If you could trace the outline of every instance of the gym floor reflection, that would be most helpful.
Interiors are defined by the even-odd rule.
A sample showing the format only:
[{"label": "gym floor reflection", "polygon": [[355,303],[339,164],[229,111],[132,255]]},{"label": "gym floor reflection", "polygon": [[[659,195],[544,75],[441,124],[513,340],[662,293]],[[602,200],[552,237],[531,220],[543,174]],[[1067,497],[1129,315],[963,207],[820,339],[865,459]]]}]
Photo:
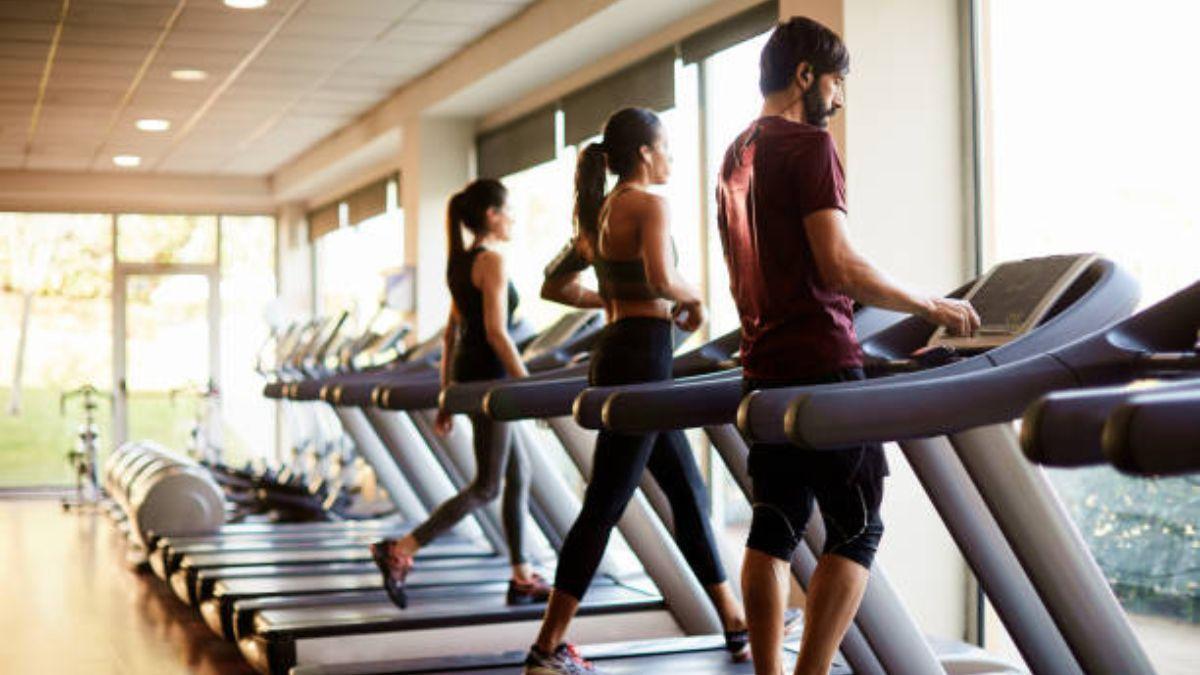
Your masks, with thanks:
[{"label": "gym floor reflection", "polygon": [[189,673],[204,674],[236,674],[253,672],[240,657],[235,646],[214,636],[200,619],[169,594],[170,590],[147,573],[138,573],[125,566],[118,532],[102,513],[63,513],[56,498],[25,501],[0,500],[0,615],[0,673],[88,673],[92,675],[125,675]]}]

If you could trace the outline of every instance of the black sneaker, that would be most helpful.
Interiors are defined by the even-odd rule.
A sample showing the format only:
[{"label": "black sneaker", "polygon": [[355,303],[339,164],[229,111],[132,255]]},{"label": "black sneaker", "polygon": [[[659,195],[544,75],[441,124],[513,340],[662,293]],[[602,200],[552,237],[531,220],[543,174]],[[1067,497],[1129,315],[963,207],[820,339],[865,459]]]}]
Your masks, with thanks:
[{"label": "black sneaker", "polygon": [[[743,662],[749,659],[751,652],[749,642],[749,633],[747,629],[738,631],[728,631],[724,633],[727,650],[733,662]],[[784,614],[784,634],[785,638],[790,636],[803,626],[803,613],[797,608],[786,608]]]},{"label": "black sneaker", "polygon": [[581,657],[574,645],[563,643],[551,654],[544,653],[536,646],[531,647],[524,664],[523,675],[596,675],[600,673],[592,664]]},{"label": "black sneaker", "polygon": [[540,575],[534,573],[528,581],[520,581],[510,578],[506,598],[507,604],[511,606],[520,606],[547,602],[553,587]]}]

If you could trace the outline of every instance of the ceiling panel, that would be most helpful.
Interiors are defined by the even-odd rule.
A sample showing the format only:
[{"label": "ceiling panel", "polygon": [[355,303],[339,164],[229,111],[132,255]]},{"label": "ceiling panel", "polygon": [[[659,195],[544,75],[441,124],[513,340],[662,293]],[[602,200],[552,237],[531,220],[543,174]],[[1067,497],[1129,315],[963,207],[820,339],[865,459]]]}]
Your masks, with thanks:
[{"label": "ceiling panel", "polygon": [[55,23],[52,21],[36,22],[15,20],[6,18],[0,18],[0,40],[7,41],[14,40],[37,41],[48,45],[55,31]]},{"label": "ceiling panel", "polygon": [[199,4],[189,4],[184,10],[178,21],[177,28],[180,32],[198,31],[213,32],[235,32],[264,34],[272,28],[293,3],[286,0],[277,0],[256,11],[236,10],[215,2]]},{"label": "ceiling panel", "polygon": [[238,51],[243,54],[253,48],[261,39],[265,31],[245,32],[223,32],[208,30],[179,30],[177,26],[166,39],[164,47],[168,48],[185,47],[203,50],[216,49]]},{"label": "ceiling panel", "polygon": [[419,4],[419,0],[309,0],[301,13],[331,16],[356,17],[373,19],[377,21],[391,19],[403,16]]},{"label": "ceiling panel", "polygon": [[384,37],[384,42],[430,44],[464,44],[480,34],[481,28],[475,25],[409,20],[405,20],[394,26]]},{"label": "ceiling panel", "polygon": [[6,22],[10,20],[25,21],[38,21],[54,23],[58,20],[62,2],[46,0],[0,0],[0,22]]},{"label": "ceiling panel", "polygon": [[413,20],[457,24],[467,24],[486,28],[497,25],[520,12],[522,7],[518,4],[461,0],[437,0],[433,2],[424,2],[408,16]]},{"label": "ceiling panel", "polygon": [[[132,27],[141,27],[154,28],[164,26],[174,8],[170,5],[125,4],[121,3],[86,3],[72,5],[67,17],[66,25]],[[58,14],[54,14],[55,20]]]},{"label": "ceiling panel", "polygon": [[[24,155],[28,131],[62,0],[0,0],[0,165],[116,171],[110,156],[126,152],[144,157],[140,171],[266,174],[329,134],[529,4],[533,0],[307,0],[288,20],[284,19],[297,0],[273,0],[264,10],[246,11],[227,8],[217,0],[190,0],[171,30],[164,29],[179,0],[72,0],[44,97],[28,163]],[[168,133],[150,134],[135,128],[137,118],[167,118],[174,126]],[[210,73],[204,82],[183,82],[170,78],[172,69],[197,68]],[[251,61],[246,58],[261,42],[263,49]],[[135,79],[148,57],[150,64],[139,81]]]},{"label": "ceiling panel", "polygon": [[0,43],[0,64],[9,59],[17,59],[35,61],[44,60],[48,52],[48,43],[44,42],[17,40],[5,40]]}]

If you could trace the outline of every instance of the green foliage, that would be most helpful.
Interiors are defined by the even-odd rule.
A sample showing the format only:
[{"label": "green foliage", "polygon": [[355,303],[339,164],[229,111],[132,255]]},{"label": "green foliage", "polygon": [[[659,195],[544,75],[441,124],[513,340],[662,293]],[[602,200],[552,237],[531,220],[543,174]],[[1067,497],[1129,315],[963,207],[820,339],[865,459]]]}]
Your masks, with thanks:
[{"label": "green foliage", "polygon": [[1110,583],[1128,610],[1173,617],[1200,624],[1200,482],[1194,478],[1147,479],[1125,476],[1108,467],[1054,472],[1053,478],[1066,505]]},{"label": "green foliage", "polygon": [[[65,416],[59,414],[59,391],[33,388],[23,390],[22,414],[15,417],[0,412],[0,487],[72,484],[74,479],[66,460],[66,452],[74,446],[76,430],[83,418],[76,402],[69,403]],[[150,438],[177,449],[183,449],[193,412],[190,406],[179,403],[173,406],[165,395],[138,395],[131,403],[131,419],[130,438],[135,439]],[[101,451],[105,454],[112,449],[111,412],[107,404],[103,402],[96,415],[101,437]],[[11,390],[0,387],[0,405],[6,405]]]}]

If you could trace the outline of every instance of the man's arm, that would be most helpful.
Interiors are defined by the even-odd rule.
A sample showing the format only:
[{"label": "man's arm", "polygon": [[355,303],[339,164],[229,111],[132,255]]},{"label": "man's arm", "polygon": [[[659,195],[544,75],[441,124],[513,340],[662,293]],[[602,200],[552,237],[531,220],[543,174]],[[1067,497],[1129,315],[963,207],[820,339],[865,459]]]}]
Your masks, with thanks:
[{"label": "man's arm", "polygon": [[935,324],[945,326],[957,335],[969,335],[979,327],[980,319],[969,303],[965,301],[914,294],[896,284],[853,249],[847,234],[845,214],[839,209],[824,209],[811,214],[804,219],[804,225],[820,277],[829,288],[846,295],[861,304],[917,315]]}]

